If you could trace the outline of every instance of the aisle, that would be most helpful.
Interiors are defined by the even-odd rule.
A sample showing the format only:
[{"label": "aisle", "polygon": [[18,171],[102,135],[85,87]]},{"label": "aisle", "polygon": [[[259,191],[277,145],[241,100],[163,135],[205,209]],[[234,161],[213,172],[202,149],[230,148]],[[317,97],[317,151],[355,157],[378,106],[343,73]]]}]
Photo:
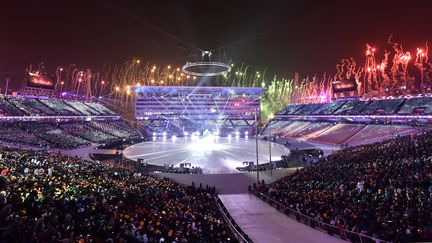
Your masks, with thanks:
[{"label": "aisle", "polygon": [[274,243],[283,242],[300,242],[304,243],[311,242],[347,242],[335,237],[331,236],[323,232],[302,224],[278,211],[255,196],[251,194],[225,194],[219,196],[227,209],[236,222],[251,239],[256,243],[265,243],[270,242]]}]

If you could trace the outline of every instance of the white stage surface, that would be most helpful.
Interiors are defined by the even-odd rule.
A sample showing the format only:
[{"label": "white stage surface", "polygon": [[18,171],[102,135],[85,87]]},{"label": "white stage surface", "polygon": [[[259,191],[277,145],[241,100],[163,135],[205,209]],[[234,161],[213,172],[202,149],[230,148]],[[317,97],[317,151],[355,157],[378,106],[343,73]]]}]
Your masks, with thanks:
[{"label": "white stage surface", "polygon": [[[128,158],[134,160],[143,159],[154,165],[162,165],[166,164],[178,167],[180,163],[189,162],[194,166],[198,166],[202,168],[204,173],[216,174],[227,173],[235,173],[239,172],[235,167],[243,167],[242,162],[247,161],[252,161],[256,163],[255,139],[251,138],[221,137],[212,136],[202,137],[185,137],[173,139],[174,138],[159,139],[134,145],[127,148],[123,151],[123,155]],[[259,163],[269,163],[269,141],[258,140]],[[272,161],[280,160],[282,155],[289,155],[289,149],[282,145],[271,142],[271,147]]]}]

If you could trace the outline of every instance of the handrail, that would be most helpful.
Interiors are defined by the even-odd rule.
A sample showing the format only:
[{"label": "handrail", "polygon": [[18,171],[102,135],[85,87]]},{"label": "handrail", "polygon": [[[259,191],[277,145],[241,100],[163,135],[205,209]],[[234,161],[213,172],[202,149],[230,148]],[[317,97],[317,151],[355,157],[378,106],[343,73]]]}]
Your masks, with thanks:
[{"label": "handrail", "polygon": [[281,208],[275,207],[279,210],[283,209],[283,212],[290,217],[295,216],[295,219],[299,221],[303,221],[303,223],[313,228],[317,227],[322,230],[332,235],[336,235],[343,239],[347,240],[351,240],[353,242],[358,242],[362,243],[366,242],[385,243],[390,243],[390,241],[386,241],[381,239],[369,236],[359,233],[344,229],[339,228],[336,226],[317,220],[298,211],[288,207],[277,201],[269,196],[257,191],[253,191],[254,195],[273,206],[272,203],[276,204]]},{"label": "handrail", "polygon": [[243,232],[243,231],[237,224],[233,218],[229,215],[227,215],[225,211],[227,211],[225,207],[221,201],[219,197],[215,196],[214,199],[215,200],[220,212],[229,226],[229,227],[234,235],[235,235],[238,241],[242,243],[252,243],[252,241],[247,234]]}]

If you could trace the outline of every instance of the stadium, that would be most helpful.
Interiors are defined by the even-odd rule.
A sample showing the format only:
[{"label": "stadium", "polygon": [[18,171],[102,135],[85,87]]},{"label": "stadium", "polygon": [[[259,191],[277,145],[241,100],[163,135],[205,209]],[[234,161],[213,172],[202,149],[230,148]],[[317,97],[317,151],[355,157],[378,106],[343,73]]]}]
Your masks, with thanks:
[{"label": "stadium", "polygon": [[[408,48],[403,48],[392,34],[382,46],[363,43],[360,57],[325,56],[337,49],[325,50],[300,30],[299,37],[282,35],[278,32],[293,25],[310,28],[311,23],[328,31],[325,21],[339,21],[339,17],[323,20],[322,5],[311,7],[293,4],[293,10],[305,14],[284,24],[269,19],[278,17],[278,7],[288,12],[286,4],[267,5],[227,9],[227,19],[212,24],[212,12],[205,18],[195,16],[198,5],[173,3],[175,11],[164,7],[167,15],[162,18],[152,10],[167,6],[127,2],[100,1],[89,4],[81,13],[82,21],[99,27],[63,40],[56,27],[81,29],[80,22],[70,16],[72,3],[33,3],[33,9],[18,3],[4,4],[17,21],[12,29],[19,29],[18,19],[35,20],[35,25],[48,24],[48,28],[36,28],[38,35],[31,35],[36,44],[19,42],[24,30],[12,31],[5,37],[13,50],[0,61],[0,242],[292,242],[431,242],[432,237],[432,64],[428,58],[429,51],[427,42],[412,49],[412,40],[406,39]],[[243,19],[232,12],[249,14],[262,6],[262,16],[274,24],[263,31],[244,32],[249,36],[230,42],[213,42],[223,31],[212,28],[213,33],[204,32],[202,26],[220,27],[226,21]],[[299,38],[298,46],[316,46],[321,53],[311,52],[314,60],[306,62],[288,46],[281,48],[262,44],[267,37],[275,46],[281,41]],[[132,32],[146,27],[144,42],[150,45],[144,57],[131,56],[127,45],[134,45]],[[331,70],[310,74],[291,72],[293,67],[328,67],[320,61],[322,56],[324,63],[340,60]],[[291,73],[284,77],[260,66],[256,60],[272,63]],[[196,37],[187,27],[194,26],[172,17],[184,8],[181,20],[189,18],[200,27]],[[349,6],[328,4],[330,13],[341,14],[340,8],[361,11]],[[82,36],[98,41],[67,48],[63,44],[74,44]],[[196,46],[194,36],[203,43],[219,43],[205,50]],[[357,38],[348,43],[339,42],[334,46],[351,50]],[[109,25],[93,22],[95,16],[108,19]],[[121,36],[123,48],[106,48],[106,42],[116,46]],[[431,25],[432,19],[425,17],[415,23]],[[110,26],[111,39],[104,36],[103,26]],[[279,58],[288,48],[294,57]],[[357,20],[368,26],[374,26],[376,21]],[[60,64],[76,59],[85,64]],[[260,48],[271,50],[271,60]],[[247,60],[255,64],[242,64],[233,60]],[[10,56],[25,53],[17,60]],[[153,24],[156,18],[164,28]],[[60,27],[54,18],[66,25]],[[257,42],[247,49],[248,42]],[[42,61],[34,64],[35,56]],[[145,10],[145,16],[135,10]]]}]

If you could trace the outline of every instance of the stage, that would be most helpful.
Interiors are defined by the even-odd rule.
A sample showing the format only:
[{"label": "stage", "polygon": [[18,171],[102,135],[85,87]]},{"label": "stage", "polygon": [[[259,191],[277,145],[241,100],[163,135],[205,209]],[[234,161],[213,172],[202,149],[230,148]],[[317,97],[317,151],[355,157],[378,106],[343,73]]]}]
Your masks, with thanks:
[{"label": "stage", "polygon": [[[198,166],[202,168],[204,173],[212,174],[231,173],[238,173],[237,167],[242,167],[244,161],[252,161],[256,163],[256,149],[255,139],[251,138],[223,137],[213,136],[211,135],[204,137],[159,138],[155,140],[134,145],[127,148],[123,151],[123,155],[128,158],[134,160],[143,159],[151,164],[158,165],[173,165],[176,167],[185,162],[192,163],[192,166]],[[258,154],[260,163],[269,163],[269,141],[258,140]],[[282,155],[289,155],[289,149],[279,144],[271,143],[271,147],[272,161],[280,160]]]}]

